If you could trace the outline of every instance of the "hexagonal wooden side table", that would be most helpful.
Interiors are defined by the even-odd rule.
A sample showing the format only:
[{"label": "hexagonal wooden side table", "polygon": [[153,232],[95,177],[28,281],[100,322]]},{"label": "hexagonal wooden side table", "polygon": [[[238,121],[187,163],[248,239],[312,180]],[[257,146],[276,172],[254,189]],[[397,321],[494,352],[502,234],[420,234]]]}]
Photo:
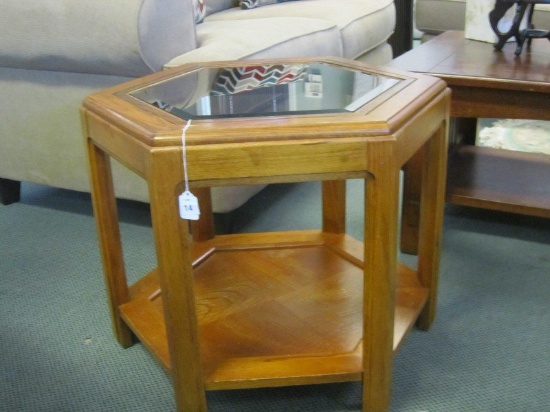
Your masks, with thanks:
[{"label": "hexagonal wooden side table", "polygon": [[[435,314],[444,196],[449,98],[445,83],[431,77],[373,67],[341,59],[300,59],[296,60],[226,62],[190,65],[152,75],[90,96],[84,102],[82,116],[90,166],[94,208],[115,334],[123,347],[132,344],[133,333],[157,357],[173,377],[177,406],[180,411],[206,411],[205,390],[292,385],[362,380],[364,410],[381,411],[389,408],[393,355],[414,323],[427,330]],[[208,188],[214,186],[322,180],[323,184],[323,214],[320,230],[243,234],[214,236],[209,215]],[[113,157],[148,182],[158,267],[132,286],[127,283],[109,158]],[[424,152],[418,266],[416,271],[397,263],[398,208],[400,168],[420,149]],[[365,183],[365,224],[363,244],[345,233],[345,179],[362,178]],[[190,239],[189,222],[180,218],[178,197],[184,189],[182,130],[189,119],[193,120],[184,137],[189,187],[199,196],[202,214],[193,227],[195,240]]]}]

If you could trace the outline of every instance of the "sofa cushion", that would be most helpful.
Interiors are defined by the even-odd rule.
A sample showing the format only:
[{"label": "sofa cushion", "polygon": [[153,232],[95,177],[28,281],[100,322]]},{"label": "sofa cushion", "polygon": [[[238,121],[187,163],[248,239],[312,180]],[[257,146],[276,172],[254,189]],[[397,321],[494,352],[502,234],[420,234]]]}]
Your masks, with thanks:
[{"label": "sofa cushion", "polygon": [[165,67],[172,67],[191,62],[223,60],[238,60],[246,58],[271,58],[328,55],[342,57],[342,49],[337,27],[329,21],[309,18],[291,17],[282,18],[278,17],[243,20],[228,20],[212,21],[207,17],[204,23],[197,26],[197,34],[200,47],[170,61]]},{"label": "sofa cushion", "polygon": [[191,1],[137,0],[39,0],[3,1],[0,16],[0,56],[3,67],[43,70],[90,73],[137,77],[160,70],[165,62],[196,47],[195,26]]},{"label": "sofa cushion", "polygon": [[260,19],[279,17],[298,17],[311,18],[328,21],[337,26],[340,32],[343,51],[343,57],[354,59],[384,43],[393,32],[395,25],[395,9],[393,0],[379,0],[375,1],[357,0],[301,0],[299,1],[291,1],[248,10],[242,10],[238,8],[228,9],[207,17],[205,21],[229,21]]}]

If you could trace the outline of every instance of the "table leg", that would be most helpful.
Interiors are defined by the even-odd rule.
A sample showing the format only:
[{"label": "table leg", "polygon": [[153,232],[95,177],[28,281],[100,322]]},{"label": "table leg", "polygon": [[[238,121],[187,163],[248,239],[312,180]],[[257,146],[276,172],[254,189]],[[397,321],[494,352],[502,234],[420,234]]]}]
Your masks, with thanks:
[{"label": "table leg", "polygon": [[322,226],[324,232],[340,234],[344,234],[346,230],[346,180],[337,180],[335,181],[322,181],[322,187],[323,193],[322,197],[323,207],[323,219]]},{"label": "table leg", "polygon": [[88,139],[87,142],[90,170],[92,201],[98,233],[100,249],[112,322],[115,335],[120,344],[124,347],[132,346],[133,336],[131,331],[122,319],[118,307],[128,301],[128,290],[116,202],[114,191],[111,168],[109,156]]},{"label": "table leg", "polygon": [[199,206],[201,211],[200,220],[191,221],[191,228],[194,241],[199,242],[212,239],[215,235],[214,219],[212,209],[212,202],[210,188],[193,188],[193,194],[198,198]]},{"label": "table leg", "polygon": [[400,248],[403,253],[412,254],[417,254],[418,250],[418,238],[421,182],[421,172],[423,160],[422,150],[419,150],[407,163],[403,169],[403,191],[402,210],[401,231]]},{"label": "table leg", "polygon": [[170,357],[170,362],[177,407],[179,412],[202,412],[207,411],[205,389],[200,359],[199,341],[196,312],[192,263],[189,251],[190,238],[188,221],[179,218],[177,188],[181,186],[182,177],[173,172],[181,167],[181,155],[176,152],[166,153],[161,151],[151,154],[151,171],[148,181],[150,198],[152,222],[155,241],[166,328]]},{"label": "table leg", "polygon": [[[389,410],[391,394],[393,351],[397,257],[398,205],[399,201],[399,170],[388,162],[381,166],[373,178],[366,181],[365,206],[364,287],[363,342],[363,411],[384,411]],[[388,153],[378,153],[379,159],[392,159],[396,155],[388,149]]]},{"label": "table leg", "polygon": [[[418,254],[418,248],[419,231],[420,213],[420,205],[423,157],[423,149],[421,149],[407,163],[403,169],[404,173],[401,235],[400,246],[402,252],[410,254]],[[463,144],[475,144],[475,138],[477,126],[477,118],[451,118],[448,133],[449,142],[447,150],[450,156]],[[454,171],[449,170],[449,175]]]},{"label": "table leg", "polygon": [[450,119],[449,140],[449,152],[451,154],[461,146],[466,144],[471,145],[475,145],[476,141],[477,128],[478,118],[470,118],[454,117]]},{"label": "table leg", "polygon": [[420,219],[418,253],[418,270],[420,282],[430,290],[428,301],[417,322],[419,328],[425,330],[429,328],[434,319],[436,310],[438,278],[444,215],[446,176],[448,145],[448,125],[444,122],[431,139],[425,144],[422,168],[422,177],[420,211]]}]

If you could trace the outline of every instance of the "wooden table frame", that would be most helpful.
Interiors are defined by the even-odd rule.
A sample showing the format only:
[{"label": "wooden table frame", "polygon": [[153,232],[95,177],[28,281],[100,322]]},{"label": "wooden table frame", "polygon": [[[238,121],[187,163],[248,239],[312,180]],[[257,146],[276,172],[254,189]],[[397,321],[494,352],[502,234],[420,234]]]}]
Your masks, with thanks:
[{"label": "wooden table frame", "polygon": [[[202,235],[202,241],[191,241],[188,222],[179,218],[177,196],[182,190],[182,151],[180,138],[183,121],[122,97],[125,92],[150,82],[160,81],[181,71],[197,69],[198,65],[189,65],[128,83],[87,97],[82,110],[83,129],[89,156],[93,203],[98,229],[101,254],[115,335],[123,347],[132,345],[134,333],[172,375],[178,411],[207,411],[205,390],[214,389],[287,385],[363,380],[363,410],[381,411],[389,409],[393,355],[415,321],[421,329],[428,329],[435,316],[443,211],[450,95],[443,82],[430,77],[389,71],[403,80],[393,92],[352,114],[332,116],[332,122],[321,121],[320,116],[298,116],[198,123],[188,131],[187,153],[191,188],[204,196],[206,186],[323,180],[323,211],[322,230],[315,231],[217,236]],[[253,377],[247,380],[204,376],[209,367],[203,356],[197,304],[197,271],[203,261],[218,250],[257,249],[260,244],[273,249],[323,245],[363,273],[363,314],[359,313],[361,336],[367,336],[353,353],[333,354],[312,360],[306,355],[270,360],[251,367]],[[127,283],[110,163],[111,156],[136,173],[148,182],[158,268],[132,286]],[[397,264],[397,250],[399,188],[399,170],[420,148],[424,151],[418,269],[414,271]],[[360,178],[365,180],[365,247],[345,234],[345,180],[349,178]],[[323,59],[332,64],[363,70],[369,67],[342,59]],[[159,311],[146,311],[161,287],[163,304]],[[204,66],[216,67],[216,62]]]}]

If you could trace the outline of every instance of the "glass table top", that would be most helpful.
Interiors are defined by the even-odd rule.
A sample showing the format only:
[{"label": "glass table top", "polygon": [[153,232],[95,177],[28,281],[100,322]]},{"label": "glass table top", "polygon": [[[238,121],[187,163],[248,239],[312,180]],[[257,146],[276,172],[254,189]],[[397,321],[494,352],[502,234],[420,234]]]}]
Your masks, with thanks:
[{"label": "glass table top", "polygon": [[131,96],[186,120],[237,117],[274,116],[300,114],[354,112],[401,81],[397,78],[355,70],[327,63],[253,65],[219,68],[203,68],[168,79],[130,92]]}]

